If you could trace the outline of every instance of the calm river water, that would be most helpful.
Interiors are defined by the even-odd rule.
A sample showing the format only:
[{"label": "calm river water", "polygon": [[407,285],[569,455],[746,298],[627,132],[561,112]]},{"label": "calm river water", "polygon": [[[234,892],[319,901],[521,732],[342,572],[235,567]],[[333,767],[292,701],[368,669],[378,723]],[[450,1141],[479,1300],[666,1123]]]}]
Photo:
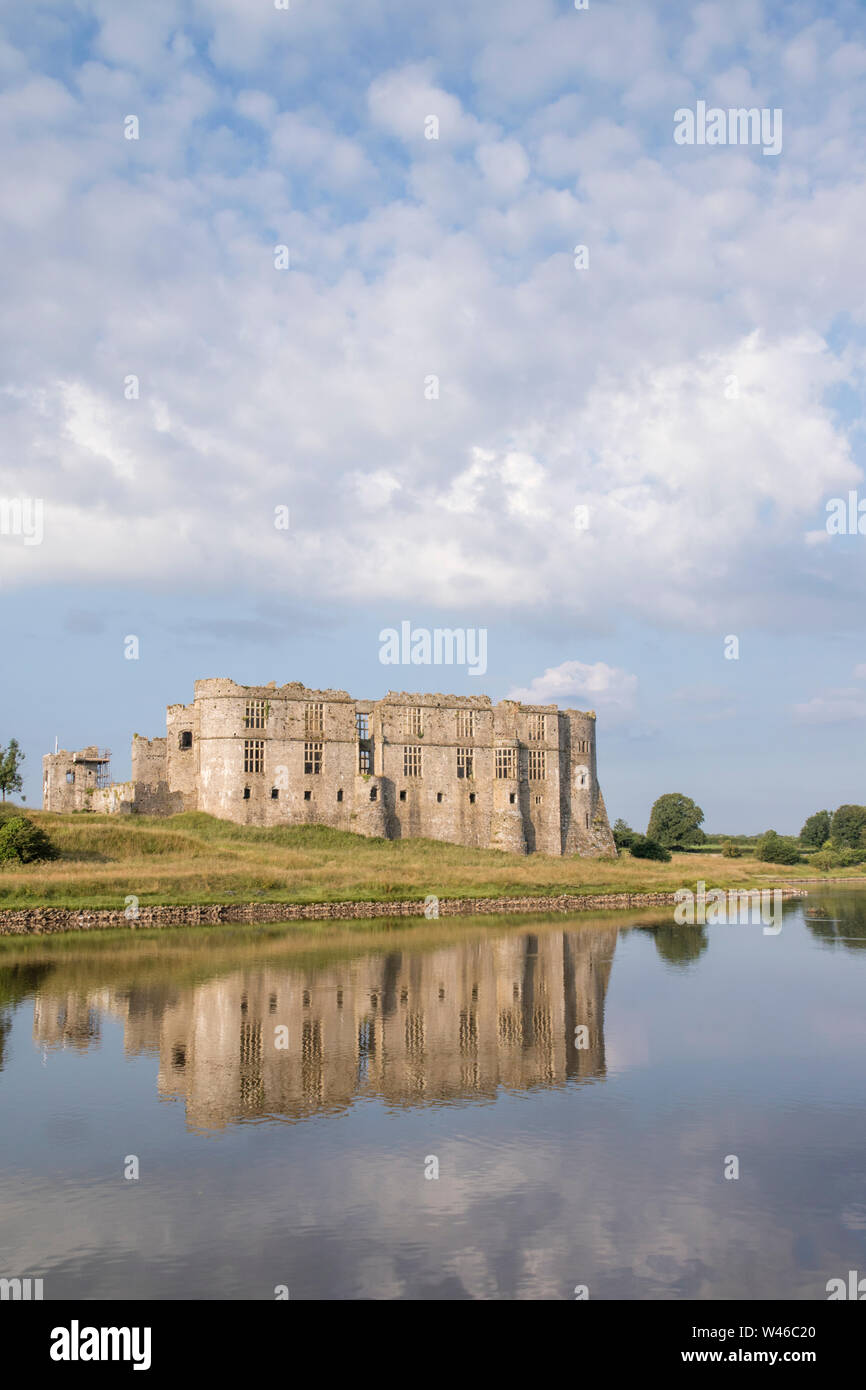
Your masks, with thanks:
[{"label": "calm river water", "polygon": [[[593,1299],[825,1299],[827,1280],[866,1267],[866,891],[821,891],[786,905],[782,931],[766,936],[759,925],[674,927],[670,915],[396,925],[222,929],[0,942],[0,1277],[43,1277],[45,1298],[271,1299],[282,1285],[293,1299],[572,1299],[581,1284]],[[809,922],[804,911],[818,904],[828,917]]]}]

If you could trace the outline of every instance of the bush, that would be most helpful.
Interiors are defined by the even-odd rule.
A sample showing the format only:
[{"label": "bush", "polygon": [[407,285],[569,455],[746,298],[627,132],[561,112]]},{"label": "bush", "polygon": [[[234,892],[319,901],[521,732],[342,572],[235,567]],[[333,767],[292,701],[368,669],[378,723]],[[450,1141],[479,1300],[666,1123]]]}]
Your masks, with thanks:
[{"label": "bush", "polygon": [[619,850],[630,848],[636,836],[636,832],[620,818],[615,821],[613,828],[613,836],[616,847]]},{"label": "bush", "polygon": [[773,830],[769,830],[758,838],[756,846],[756,857],[759,861],[785,865],[789,865],[799,862],[800,857],[797,843],[793,838],[780,836]]},{"label": "bush", "polygon": [[823,848],[812,856],[810,863],[822,870],[828,870],[838,866],[839,862],[839,857],[833,849]]},{"label": "bush", "polygon": [[629,847],[630,853],[633,857],[667,862],[672,859],[671,853],[667,848],[651,838],[636,834]]},{"label": "bush", "polygon": [[742,856],[742,850],[729,840],[724,842],[721,848],[721,853],[724,857],[735,858]]},{"label": "bush", "polygon": [[37,826],[23,816],[18,815],[5,819],[0,825],[0,861],[27,863],[36,861],[53,859],[57,857],[58,852],[45,833]]}]

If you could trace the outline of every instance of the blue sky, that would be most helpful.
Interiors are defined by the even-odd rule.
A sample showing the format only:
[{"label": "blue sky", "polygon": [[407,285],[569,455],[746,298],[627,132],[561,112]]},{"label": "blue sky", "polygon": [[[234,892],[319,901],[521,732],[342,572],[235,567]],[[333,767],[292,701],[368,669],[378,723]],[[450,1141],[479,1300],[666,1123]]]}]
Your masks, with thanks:
[{"label": "blue sky", "polygon": [[[710,829],[795,831],[814,808],[863,800],[866,655],[862,632],[865,536],[827,534],[827,501],[858,489],[863,499],[865,21],[862,4],[681,4],[443,3],[433,7],[293,1],[288,11],[240,0],[156,0],[144,8],[92,3],[0,4],[0,136],[4,144],[0,497],[44,500],[42,544],[0,533],[0,617],[4,632],[0,742],[16,735],[27,750],[27,799],[38,804],[40,756],[54,745],[109,744],[116,776],[126,776],[131,732],[160,734],[166,703],[190,700],[195,677],[226,674],[241,682],[298,680],[374,698],[390,688],[515,693],[598,712],[599,772],[610,813],[644,826],[654,796],[679,789],[701,803]],[[378,632],[400,624],[488,629],[488,672],[481,681],[453,668],[381,666]],[[782,110],[783,147],[676,145],[673,113],[697,104]],[[139,660],[124,659],[126,635],[140,637]],[[739,637],[739,659],[725,659],[726,636]],[[290,508],[288,530],[273,526],[278,506]],[[575,246],[588,247],[589,268],[575,268]],[[289,269],[275,268],[276,246],[288,247]]]}]

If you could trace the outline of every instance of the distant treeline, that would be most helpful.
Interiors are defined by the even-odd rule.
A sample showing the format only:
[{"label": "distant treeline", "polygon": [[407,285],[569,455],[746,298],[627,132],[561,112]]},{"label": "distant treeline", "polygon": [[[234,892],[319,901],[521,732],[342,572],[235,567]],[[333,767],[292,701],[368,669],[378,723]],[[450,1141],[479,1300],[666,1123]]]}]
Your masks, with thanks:
[{"label": "distant treeline", "polygon": [[771,829],[754,835],[707,833],[701,828],[703,813],[694,801],[678,792],[658,797],[652,808],[646,835],[635,831],[620,819],[614,823],[613,832],[617,848],[642,858],[667,858],[672,851],[717,851],[728,858],[752,853],[759,861],[782,864],[802,863],[804,854],[810,863],[822,869],[853,866],[866,862],[866,805],[844,804],[832,812],[823,809],[808,817],[798,836],[783,836]]}]

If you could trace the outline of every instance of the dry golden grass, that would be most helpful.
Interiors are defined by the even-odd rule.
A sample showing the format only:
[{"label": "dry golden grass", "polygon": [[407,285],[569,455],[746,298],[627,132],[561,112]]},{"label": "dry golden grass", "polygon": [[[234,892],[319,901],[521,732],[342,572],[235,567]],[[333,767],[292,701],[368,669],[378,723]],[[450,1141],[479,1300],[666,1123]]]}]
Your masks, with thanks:
[{"label": "dry golden grass", "polygon": [[[122,908],[127,895],[134,894],[142,905],[268,900],[290,902],[422,899],[429,893],[442,897],[526,896],[600,892],[671,890],[704,879],[709,886],[731,887],[792,882],[817,875],[807,864],[775,868],[748,858],[730,860],[713,853],[676,854],[670,863],[636,860],[625,854],[615,861],[533,855],[524,858],[497,851],[474,850],[427,840],[380,841],[316,826],[263,829],[239,826],[196,812],[168,818],[56,814],[26,811],[46,832],[62,854],[57,861],[24,866],[0,864],[0,907],[53,906]],[[854,869],[833,871],[833,877],[857,877]]]}]

